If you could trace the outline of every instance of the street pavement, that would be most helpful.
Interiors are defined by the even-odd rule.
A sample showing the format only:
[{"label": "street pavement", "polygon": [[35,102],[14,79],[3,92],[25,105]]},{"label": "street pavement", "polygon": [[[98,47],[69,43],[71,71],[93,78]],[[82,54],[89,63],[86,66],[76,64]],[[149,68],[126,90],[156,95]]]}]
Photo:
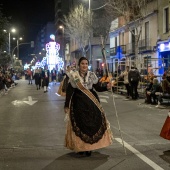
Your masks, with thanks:
[{"label": "street pavement", "polygon": [[124,100],[124,96],[117,94],[112,95],[112,92],[103,92],[98,93],[100,98],[101,103],[106,113],[108,119],[114,136],[114,140],[112,145],[108,147],[93,151],[91,157],[80,156],[69,150],[64,147],[65,126],[63,106],[65,98],[56,94],[59,84],[50,83],[48,93],[44,93],[43,89],[37,90],[34,84],[29,86],[27,80],[21,79],[16,87],[11,89],[8,94],[0,97],[0,170],[125,170],[150,170],[154,169],[159,170],[170,170],[170,141],[163,139],[159,136],[162,126],[167,116],[169,109],[159,109],[152,105],[148,105],[144,104],[144,99],[140,99],[135,101],[128,101]]}]

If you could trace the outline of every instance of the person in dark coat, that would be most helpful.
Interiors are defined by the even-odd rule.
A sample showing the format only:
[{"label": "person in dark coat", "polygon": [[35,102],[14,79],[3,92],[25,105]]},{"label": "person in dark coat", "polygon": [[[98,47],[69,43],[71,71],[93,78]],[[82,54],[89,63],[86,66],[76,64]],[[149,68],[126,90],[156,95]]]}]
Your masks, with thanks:
[{"label": "person in dark coat", "polygon": [[156,92],[160,92],[161,91],[161,87],[159,83],[157,78],[154,78],[153,81],[151,89],[147,91],[147,93],[148,103],[153,104],[157,104],[158,103],[158,99],[156,95]]},{"label": "person in dark coat", "polygon": [[43,82],[42,80],[42,85],[44,88],[44,93],[48,92],[47,88],[48,88],[49,83],[49,79],[50,73],[47,66],[45,66],[44,70],[42,72],[42,76]]},{"label": "person in dark coat", "polygon": [[132,65],[131,69],[128,74],[128,79],[131,91],[131,95],[132,99],[136,100],[138,97],[138,91],[137,90],[138,84],[141,78],[140,79],[140,74],[138,70],[133,66]]},{"label": "person in dark coat", "polygon": [[54,67],[52,71],[51,69],[51,77],[52,83],[53,81],[56,85],[56,78],[57,72]]},{"label": "person in dark coat", "polygon": [[41,73],[39,69],[38,68],[35,70],[34,77],[37,90],[40,89],[41,85]]},{"label": "person in dark coat", "polygon": [[66,93],[66,92],[68,85],[70,77],[70,75],[72,71],[70,66],[67,66],[66,74],[65,72],[63,75],[64,76],[63,81],[62,92]]}]

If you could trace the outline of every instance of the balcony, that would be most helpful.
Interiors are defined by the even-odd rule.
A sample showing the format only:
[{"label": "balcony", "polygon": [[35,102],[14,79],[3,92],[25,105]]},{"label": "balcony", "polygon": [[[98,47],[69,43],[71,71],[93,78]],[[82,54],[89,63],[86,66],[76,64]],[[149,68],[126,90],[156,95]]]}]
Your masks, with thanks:
[{"label": "balcony", "polygon": [[126,45],[126,53],[129,55],[134,55],[135,53],[135,43],[130,43]]},{"label": "balcony", "polygon": [[118,52],[124,54],[126,54],[126,45],[121,45],[119,46],[110,48],[110,54],[111,56],[115,56],[117,53]]},{"label": "balcony", "polygon": [[139,41],[139,46],[138,47],[139,53],[151,52],[153,49],[153,48],[150,44],[150,39],[144,39]]},{"label": "balcony", "polygon": [[110,48],[110,56],[115,56],[117,53],[117,47],[114,47]]},{"label": "balcony", "polygon": [[120,45],[121,52],[122,54],[126,54],[126,45]]}]

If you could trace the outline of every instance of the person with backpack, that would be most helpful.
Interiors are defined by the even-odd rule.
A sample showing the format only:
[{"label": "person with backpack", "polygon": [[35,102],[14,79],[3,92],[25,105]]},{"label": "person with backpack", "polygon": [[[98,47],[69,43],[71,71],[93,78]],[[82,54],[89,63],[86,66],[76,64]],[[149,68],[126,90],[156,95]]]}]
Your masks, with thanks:
[{"label": "person with backpack", "polygon": [[138,84],[141,78],[140,75],[139,71],[133,66],[131,66],[131,69],[128,74],[128,78],[131,91],[130,89],[131,93],[131,95],[132,99],[136,100],[138,97],[138,91],[137,90]]}]

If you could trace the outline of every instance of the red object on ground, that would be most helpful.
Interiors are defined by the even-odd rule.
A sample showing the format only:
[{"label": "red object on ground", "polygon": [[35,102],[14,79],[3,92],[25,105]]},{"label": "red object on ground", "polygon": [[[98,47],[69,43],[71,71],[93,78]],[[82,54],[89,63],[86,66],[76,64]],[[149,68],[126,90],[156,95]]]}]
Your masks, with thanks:
[{"label": "red object on ground", "polygon": [[165,139],[170,140],[170,118],[169,115],[166,119],[161,131],[160,136]]}]

